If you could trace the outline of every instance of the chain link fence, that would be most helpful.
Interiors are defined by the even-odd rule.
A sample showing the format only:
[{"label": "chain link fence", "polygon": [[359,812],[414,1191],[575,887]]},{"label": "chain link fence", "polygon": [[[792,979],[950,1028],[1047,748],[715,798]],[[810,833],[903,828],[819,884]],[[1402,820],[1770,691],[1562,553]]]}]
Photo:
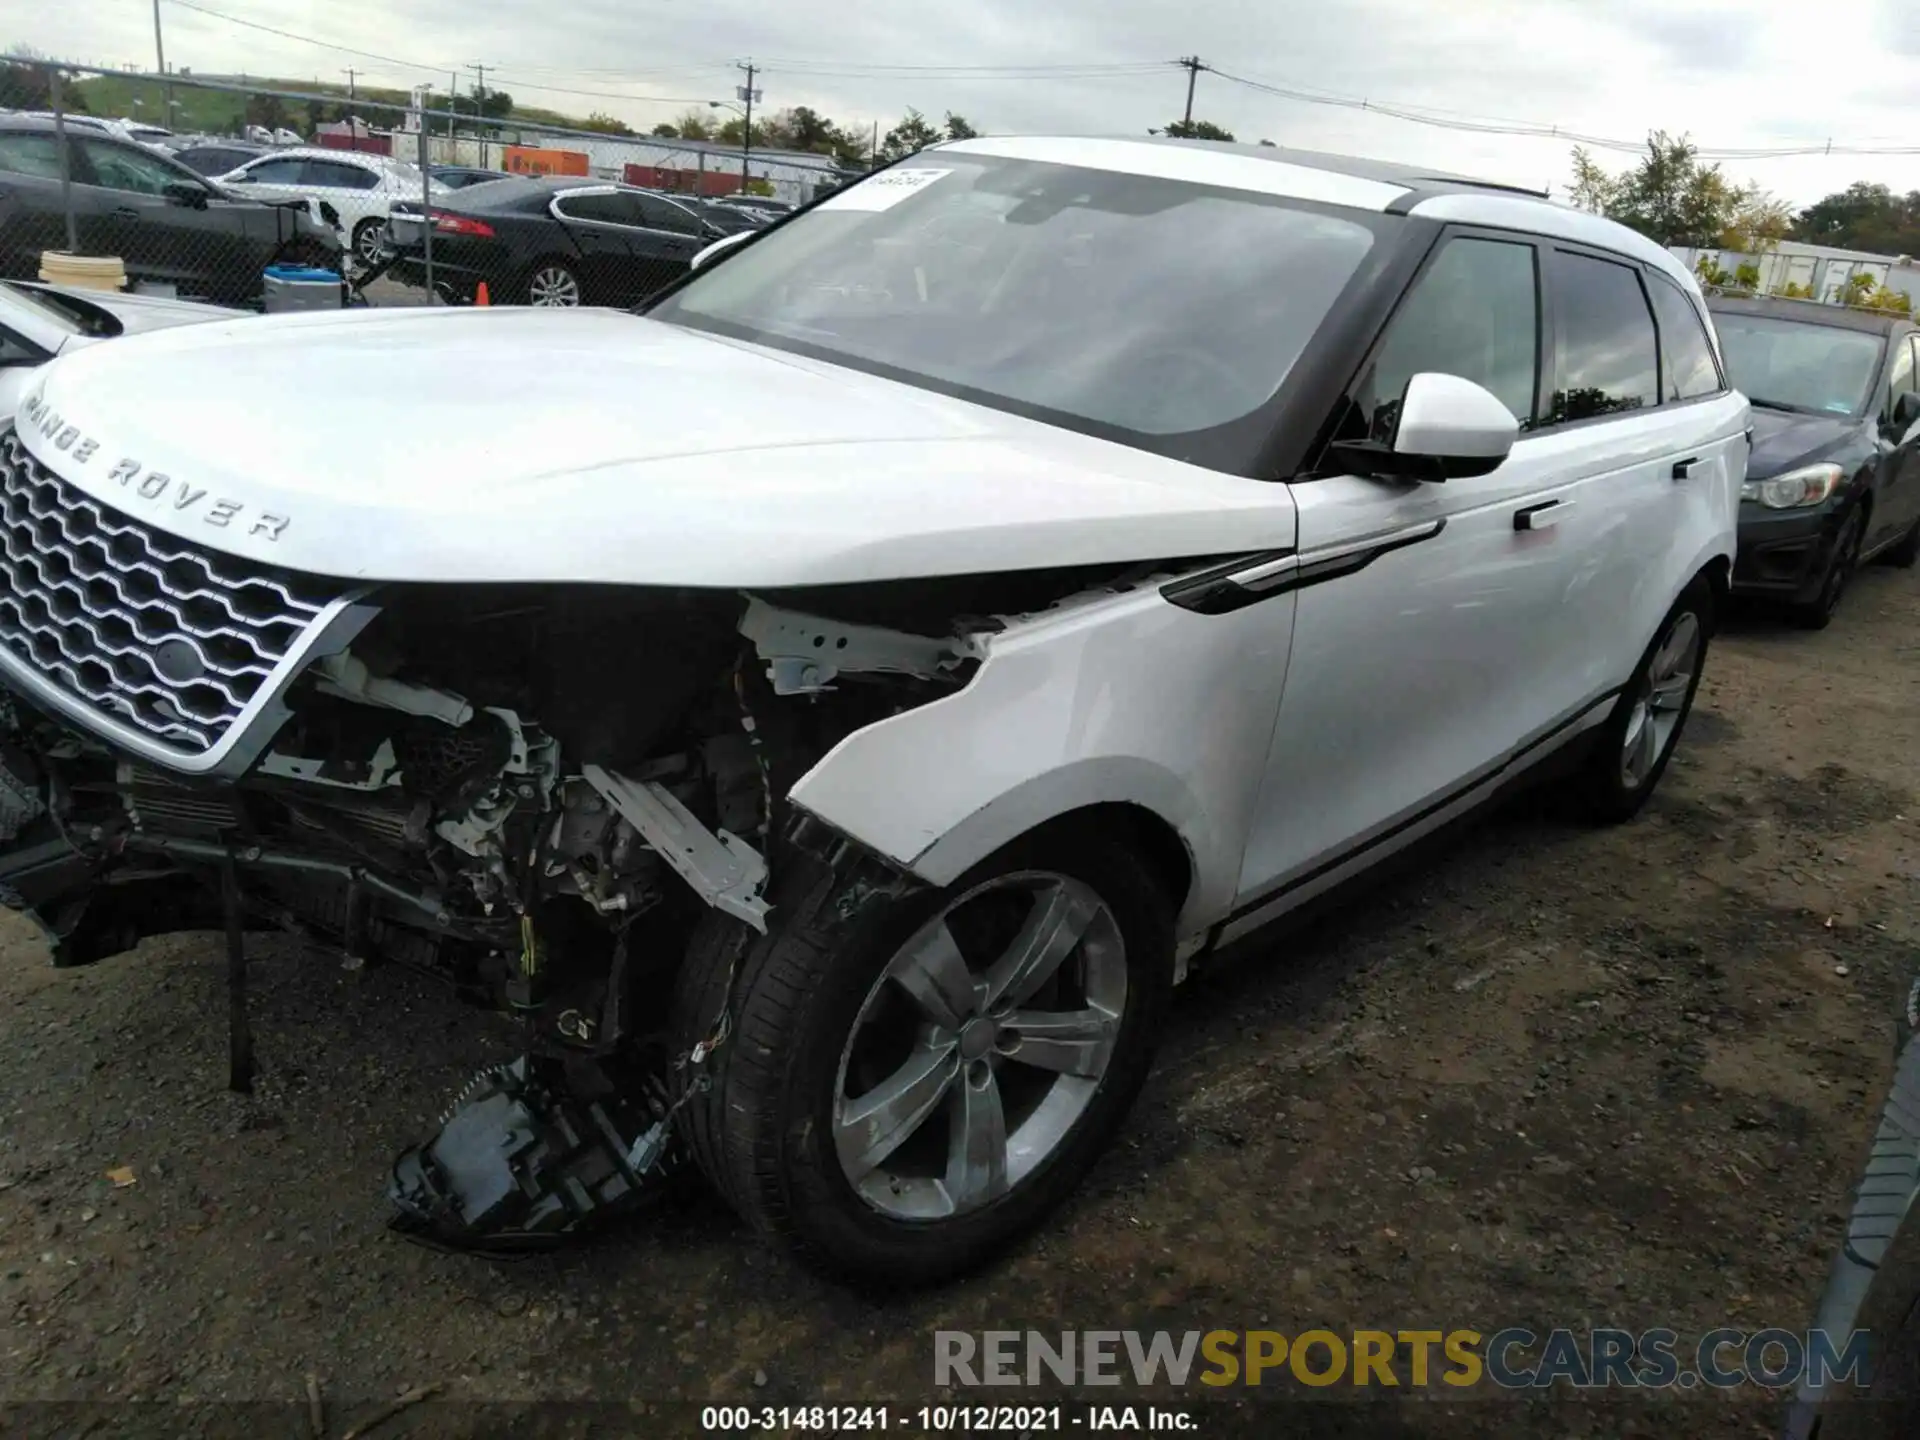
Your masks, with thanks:
[{"label": "chain link fence", "polygon": [[0,113],[0,277],[55,280],[79,269],[62,257],[121,266],[129,290],[264,309],[426,304],[634,305],[685,273],[694,255],[713,242],[763,226],[854,178],[829,156],[531,123],[511,117],[437,108],[424,90],[401,102],[387,94],[319,94],[227,77],[142,75],[9,57]]}]

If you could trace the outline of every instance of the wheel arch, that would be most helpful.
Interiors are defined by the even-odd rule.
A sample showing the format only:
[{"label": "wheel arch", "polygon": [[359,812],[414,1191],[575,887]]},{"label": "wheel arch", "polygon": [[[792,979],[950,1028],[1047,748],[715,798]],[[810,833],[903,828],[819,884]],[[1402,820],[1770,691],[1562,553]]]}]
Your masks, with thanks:
[{"label": "wheel arch", "polygon": [[1230,842],[1211,825],[1191,788],[1174,772],[1139,757],[1100,756],[1035,775],[997,795],[913,854],[892,853],[888,857],[931,885],[946,885],[1009,844],[1038,831],[1091,825],[1122,832],[1168,888],[1168,897],[1180,917],[1177,928],[1183,936],[1232,897],[1213,893],[1235,873],[1225,852]]}]

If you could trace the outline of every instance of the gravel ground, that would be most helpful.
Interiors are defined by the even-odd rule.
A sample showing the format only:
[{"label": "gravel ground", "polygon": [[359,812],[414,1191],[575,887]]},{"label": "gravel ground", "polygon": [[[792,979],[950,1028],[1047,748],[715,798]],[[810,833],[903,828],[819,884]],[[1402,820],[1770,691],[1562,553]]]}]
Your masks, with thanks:
[{"label": "gravel ground", "polygon": [[[1119,1148],[1054,1225],[990,1273],[930,1296],[862,1297],[824,1283],[755,1244],[695,1186],[649,1220],[581,1251],[505,1265],[429,1253],[383,1230],[385,1167],[472,1069],[512,1051],[511,1032],[403,972],[349,972],[286,941],[256,942],[257,1095],[225,1094],[222,970],[215,936],[170,937],[84,971],[54,972],[26,924],[0,915],[0,1429],[306,1434],[306,1375],[318,1378],[334,1436],[410,1385],[444,1388],[376,1433],[690,1433],[699,1421],[685,1403],[930,1402],[934,1329],[1555,1327],[1806,1326],[1893,1059],[1889,1025],[1915,961],[1920,591],[1912,574],[1872,570],[1822,636],[1740,619],[1716,642],[1691,728],[1655,802],[1635,825],[1580,829],[1537,801],[1511,804],[1249,961],[1202,976],[1181,997],[1155,1073]],[[1501,1395],[1306,1404],[1298,1387],[1257,1401],[1181,1392],[1152,1397],[1193,1406],[1203,1434],[1765,1435],[1780,1398],[1757,1388],[1546,1410]]]}]

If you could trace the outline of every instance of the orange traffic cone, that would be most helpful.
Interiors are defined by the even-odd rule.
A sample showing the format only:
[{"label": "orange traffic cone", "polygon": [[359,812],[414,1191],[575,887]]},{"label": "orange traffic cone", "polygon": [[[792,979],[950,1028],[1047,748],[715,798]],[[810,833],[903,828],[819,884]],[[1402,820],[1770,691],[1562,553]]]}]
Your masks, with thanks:
[{"label": "orange traffic cone", "polygon": [[491,302],[487,283],[483,280],[478,283],[473,304],[477,306],[489,306]]}]

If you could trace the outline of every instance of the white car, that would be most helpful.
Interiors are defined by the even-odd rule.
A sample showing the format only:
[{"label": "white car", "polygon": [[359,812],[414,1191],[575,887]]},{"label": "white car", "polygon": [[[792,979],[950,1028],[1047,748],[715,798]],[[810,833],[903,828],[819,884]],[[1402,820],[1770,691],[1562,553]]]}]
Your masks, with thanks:
[{"label": "white car", "polygon": [[[1665,249],[1609,221],[1485,183],[1284,150],[1143,140],[978,138],[931,148],[710,259],[647,310],[338,312],[139,337],[49,366],[0,449],[9,591],[0,597],[0,679],[22,702],[6,756],[0,879],[13,904],[42,918],[57,962],[83,963],[160,929],[227,924],[234,1016],[244,1017],[242,921],[271,917],[366,958],[429,966],[525,1020],[529,1054],[475,1080],[439,1135],[397,1163],[391,1191],[406,1217],[456,1245],[533,1244],[616,1214],[684,1155],[748,1221],[837,1272],[897,1286],[948,1277],[993,1255],[1071,1192],[1120,1125],[1145,1076],[1173,985],[1228,946],[1553,763],[1600,820],[1631,817],[1657,784],[1685,725],[1733,558],[1749,406],[1728,384],[1695,280]],[[234,1024],[234,1084],[249,1073],[245,1026]]]},{"label": "white car", "polygon": [[301,197],[329,203],[340,218],[340,227],[360,262],[371,266],[380,257],[383,234],[394,200],[421,201],[423,194],[443,195],[449,192],[437,182],[425,182],[415,166],[370,153],[322,148],[293,147],[272,151],[216,178],[218,183],[250,196]]},{"label": "white car", "polygon": [[12,420],[19,401],[38,368],[56,357],[123,335],[219,319],[243,318],[245,313],[202,303],[139,294],[107,293],[19,281],[0,281],[0,426]]}]

